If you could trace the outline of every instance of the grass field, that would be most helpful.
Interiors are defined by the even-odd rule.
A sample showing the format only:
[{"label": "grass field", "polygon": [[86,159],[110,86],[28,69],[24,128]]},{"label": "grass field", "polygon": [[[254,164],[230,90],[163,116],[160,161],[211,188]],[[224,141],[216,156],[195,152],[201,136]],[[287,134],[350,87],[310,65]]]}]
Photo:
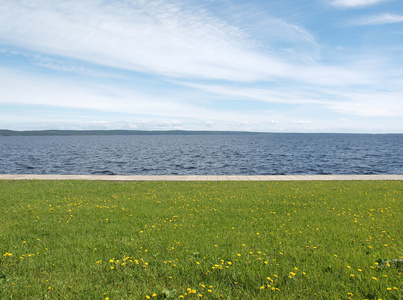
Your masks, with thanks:
[{"label": "grass field", "polygon": [[7,299],[281,299],[403,299],[403,181],[260,182],[111,182],[89,181],[0,181],[0,299]]}]

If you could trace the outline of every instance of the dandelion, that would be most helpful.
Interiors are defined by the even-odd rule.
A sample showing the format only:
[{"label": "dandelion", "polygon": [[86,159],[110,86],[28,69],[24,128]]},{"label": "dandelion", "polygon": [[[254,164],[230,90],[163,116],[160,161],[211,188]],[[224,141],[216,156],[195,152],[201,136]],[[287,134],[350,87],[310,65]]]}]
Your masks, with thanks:
[{"label": "dandelion", "polygon": [[372,279],[376,281],[378,279],[376,277],[372,277]]}]

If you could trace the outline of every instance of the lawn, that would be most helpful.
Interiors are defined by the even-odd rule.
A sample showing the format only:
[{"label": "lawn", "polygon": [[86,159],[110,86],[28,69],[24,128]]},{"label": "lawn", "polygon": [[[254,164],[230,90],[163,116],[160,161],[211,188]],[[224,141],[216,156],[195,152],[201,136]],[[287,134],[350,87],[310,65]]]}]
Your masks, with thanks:
[{"label": "lawn", "polygon": [[403,299],[403,181],[380,181],[216,182],[118,182],[93,181],[0,181],[0,299],[266,299]]}]

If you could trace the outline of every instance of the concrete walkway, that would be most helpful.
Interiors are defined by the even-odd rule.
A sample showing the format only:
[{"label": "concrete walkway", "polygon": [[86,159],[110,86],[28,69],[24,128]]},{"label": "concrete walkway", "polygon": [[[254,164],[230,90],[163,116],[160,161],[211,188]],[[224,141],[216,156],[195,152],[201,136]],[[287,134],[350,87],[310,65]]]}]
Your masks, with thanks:
[{"label": "concrete walkway", "polygon": [[72,180],[95,180],[118,181],[304,181],[347,180],[403,180],[403,175],[253,175],[249,176],[241,175],[34,175],[12,174],[0,174],[0,180]]}]

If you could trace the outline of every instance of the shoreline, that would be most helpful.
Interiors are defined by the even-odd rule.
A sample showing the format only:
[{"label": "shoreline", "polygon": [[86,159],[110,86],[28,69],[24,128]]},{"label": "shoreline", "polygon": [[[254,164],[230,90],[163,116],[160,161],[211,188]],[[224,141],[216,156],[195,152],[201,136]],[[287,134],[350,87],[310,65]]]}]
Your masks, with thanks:
[{"label": "shoreline", "polygon": [[403,180],[403,175],[389,174],[367,175],[49,175],[27,174],[0,174],[0,180],[89,180],[112,181],[328,181],[365,180],[392,180],[396,181]]}]

